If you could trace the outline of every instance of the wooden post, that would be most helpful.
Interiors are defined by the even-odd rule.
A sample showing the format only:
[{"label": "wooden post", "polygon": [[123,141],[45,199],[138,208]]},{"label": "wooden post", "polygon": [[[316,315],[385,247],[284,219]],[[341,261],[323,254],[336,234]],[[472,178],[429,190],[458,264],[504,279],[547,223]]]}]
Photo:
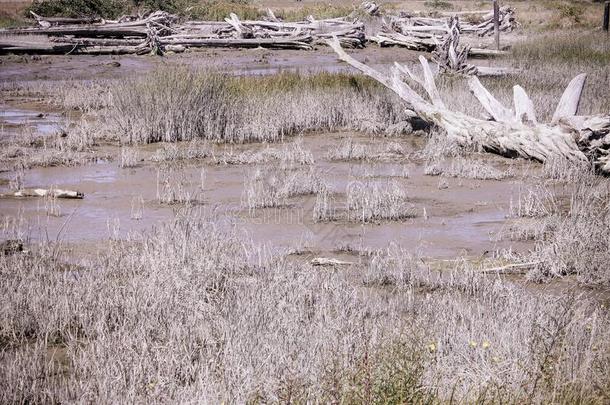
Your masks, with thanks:
[{"label": "wooden post", "polygon": [[493,12],[494,28],[495,42],[497,50],[500,50],[500,40],[499,19],[499,7],[498,0],[493,0]]},{"label": "wooden post", "polygon": [[610,1],[605,1],[604,7],[603,24],[603,30],[607,32],[609,31],[610,10]]}]

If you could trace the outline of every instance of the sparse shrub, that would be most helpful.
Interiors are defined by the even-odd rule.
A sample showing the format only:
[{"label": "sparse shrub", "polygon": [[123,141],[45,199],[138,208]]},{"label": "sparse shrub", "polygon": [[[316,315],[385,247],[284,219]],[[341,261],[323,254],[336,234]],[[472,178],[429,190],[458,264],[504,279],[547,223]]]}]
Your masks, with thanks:
[{"label": "sparse shrub", "polygon": [[573,2],[568,3],[561,3],[557,5],[561,18],[565,18],[574,23],[580,23],[582,19],[585,9],[582,4],[580,4]]},{"label": "sparse shrub", "polygon": [[276,16],[287,21],[304,21],[307,17],[312,16],[317,19],[322,19],[344,17],[349,15],[355,11],[354,7],[350,6],[337,5],[330,3],[319,2],[317,3],[304,5],[297,7],[293,7],[284,9],[274,10]]},{"label": "sparse shrub", "polygon": [[75,17],[89,17],[114,18],[126,13],[133,4],[128,0],[36,0],[26,9],[26,14],[32,11],[39,15],[50,17],[56,16]]},{"label": "sparse shrub", "polygon": [[205,21],[224,21],[231,13],[235,13],[241,20],[259,20],[264,14],[264,12],[247,0],[205,0],[200,2],[192,1],[185,1],[185,3],[191,3],[186,7],[181,7],[180,11],[192,18]]}]

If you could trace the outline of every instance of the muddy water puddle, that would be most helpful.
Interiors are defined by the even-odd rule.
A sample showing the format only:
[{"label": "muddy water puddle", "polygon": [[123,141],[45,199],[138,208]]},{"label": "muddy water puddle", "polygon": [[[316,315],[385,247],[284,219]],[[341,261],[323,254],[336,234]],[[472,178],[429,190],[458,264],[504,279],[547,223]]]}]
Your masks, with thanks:
[{"label": "muddy water puddle", "polygon": [[[311,194],[290,196],[276,208],[253,208],[248,205],[245,189],[253,171],[260,169],[282,170],[278,162],[258,164],[217,164],[212,158],[196,161],[156,163],[150,161],[150,156],[163,145],[148,145],[139,149],[140,160],[134,168],[118,168],[118,160],[79,167],[35,168],[25,172],[24,187],[53,187],[78,190],[85,194],[84,200],[0,199],[1,217],[22,217],[33,240],[58,237],[66,243],[90,245],[110,237],[124,238],[130,234],[146,232],[156,225],[172,219],[177,213],[214,218],[225,227],[236,226],[255,241],[291,251],[334,252],[341,250],[365,250],[383,248],[393,243],[425,257],[453,257],[461,255],[485,255],[500,249],[524,250],[530,248],[527,244],[498,240],[498,235],[505,225],[511,198],[516,199],[523,179],[509,179],[501,181],[446,178],[425,175],[423,164],[414,157],[423,141],[413,137],[394,139],[372,138],[356,134],[333,133],[304,136],[300,141],[304,149],[311,151],[315,160],[315,164],[296,167],[302,171],[314,170],[317,176],[333,189],[338,211],[345,207],[346,189],[355,182],[376,182],[382,185],[397,184],[404,190],[414,215],[403,220],[382,220],[363,223],[353,219],[340,218],[323,222],[315,222],[312,216],[317,197]],[[374,161],[331,161],[326,152],[349,135],[358,142],[378,145],[385,142],[398,142],[406,152],[403,157]],[[233,153],[261,151],[266,148],[281,148],[282,145],[259,145],[233,146]],[[209,146],[216,157],[230,150],[225,146]],[[183,202],[169,204],[163,202],[169,192]]]},{"label": "muddy water puddle", "polygon": [[2,104],[0,104],[0,139],[27,131],[38,134],[43,136],[52,134],[58,131],[66,121],[60,114],[52,112],[44,112]]}]

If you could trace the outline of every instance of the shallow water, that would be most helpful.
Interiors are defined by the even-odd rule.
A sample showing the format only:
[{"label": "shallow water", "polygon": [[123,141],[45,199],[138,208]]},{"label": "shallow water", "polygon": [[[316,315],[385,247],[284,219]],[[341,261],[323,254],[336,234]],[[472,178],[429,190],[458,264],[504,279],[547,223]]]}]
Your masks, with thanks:
[{"label": "shallow water", "polygon": [[59,114],[50,112],[41,112],[0,104],[0,138],[21,133],[25,130],[42,136],[52,134],[60,130],[65,121]]}]

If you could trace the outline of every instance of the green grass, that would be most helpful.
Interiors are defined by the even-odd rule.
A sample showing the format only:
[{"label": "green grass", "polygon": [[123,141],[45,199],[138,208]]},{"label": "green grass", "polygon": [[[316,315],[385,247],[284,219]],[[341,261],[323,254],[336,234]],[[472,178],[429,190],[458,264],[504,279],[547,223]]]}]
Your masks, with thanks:
[{"label": "green grass", "polygon": [[540,36],[516,44],[513,48],[512,56],[516,60],[534,63],[569,62],[581,62],[594,65],[602,66],[610,63],[610,44],[606,35],[600,32],[588,33],[584,34],[576,31],[560,34],[556,33]]},{"label": "green grass", "polygon": [[278,10],[273,10],[277,17],[287,21],[300,21],[304,20],[310,15],[317,19],[322,19],[342,17],[346,16],[353,12],[355,8],[348,6],[339,6],[328,3],[316,3],[318,4],[308,5],[292,9]]},{"label": "green grass", "polygon": [[[23,12],[28,16],[30,10],[40,15],[73,17],[96,16],[106,18],[115,18],[121,15],[138,10],[163,10],[193,19],[212,21],[222,21],[231,13],[235,13],[240,19],[251,20],[259,19],[266,14],[266,8],[258,6],[248,0],[201,0],[107,0],[37,0]],[[355,10],[352,6],[339,6],[323,3],[316,3],[309,5],[295,8],[274,10],[277,17],[289,21],[300,21],[311,15],[318,19],[341,17],[348,15]]]},{"label": "green grass", "polygon": [[264,12],[248,2],[239,0],[235,1],[228,0],[216,1],[211,1],[207,0],[192,4],[182,10],[182,13],[194,19],[208,21],[222,21],[231,13],[235,13],[241,20],[254,20],[258,19],[264,15]]},{"label": "green grass", "polygon": [[26,25],[27,25],[27,21],[20,17],[6,13],[2,12],[0,12],[0,28],[13,28],[20,27]]}]

